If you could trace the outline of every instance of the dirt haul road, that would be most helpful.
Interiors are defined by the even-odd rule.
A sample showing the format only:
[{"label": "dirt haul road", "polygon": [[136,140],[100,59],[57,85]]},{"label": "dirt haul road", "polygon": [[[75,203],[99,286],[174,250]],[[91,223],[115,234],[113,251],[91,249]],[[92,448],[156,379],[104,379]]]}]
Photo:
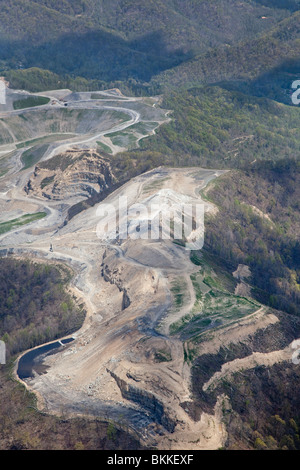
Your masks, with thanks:
[{"label": "dirt haul road", "polygon": [[[0,239],[2,255],[12,250],[15,255],[48,262],[64,262],[76,273],[70,290],[78,300],[85,303],[87,314],[83,327],[74,336],[75,340],[61,351],[45,359],[45,364],[49,366],[47,373],[28,380],[25,384],[38,395],[40,407],[50,413],[99,416],[121,422],[134,429],[146,444],[163,449],[217,449],[225,443],[226,431],[221,419],[221,405],[224,399],[220,396],[213,415],[202,413],[200,421],[194,422],[185,411],[182,404],[190,401],[190,367],[184,359],[184,349],[179,337],[169,335],[170,325],[188,313],[195,299],[189,276],[196,271],[190,260],[190,251],[168,239],[99,239],[100,210],[105,203],[118,209],[120,198],[127,198],[128,208],[141,203],[149,215],[153,205],[161,209],[188,203],[203,205],[206,212],[215,213],[216,208],[201,199],[200,190],[223,173],[214,170],[157,168],[132,180],[110,195],[105,201],[79,214],[62,228],[62,203],[27,196],[22,188],[32,173],[32,168],[19,173],[17,164],[14,172],[2,184],[3,218],[8,220],[21,204],[24,212],[34,207],[49,214],[46,218],[3,235]],[[128,102],[130,119],[124,123],[112,124],[111,132],[123,130],[143,118],[163,122],[167,120],[167,113],[155,108],[156,100],[147,108],[139,99],[132,99]],[[44,160],[73,146],[90,147],[107,129],[91,135],[77,136],[73,139],[53,145],[43,156]],[[175,315],[172,309],[173,301],[171,289],[172,281],[180,274],[186,281],[190,299]],[[68,95],[68,106],[74,109],[102,106],[91,98],[92,94],[73,94],[66,91],[49,93],[52,100]],[[116,101],[114,111],[126,109],[126,100],[115,92],[108,92],[102,96]],[[146,226],[152,222],[150,215]]]},{"label": "dirt haul road", "polygon": [[[200,422],[194,423],[179,404],[190,400],[190,370],[184,359],[183,345],[180,340],[169,336],[166,327],[160,332],[159,325],[161,321],[167,319],[171,301],[169,280],[180,271],[189,275],[196,269],[189,260],[189,252],[169,240],[158,241],[146,240],[125,240],[121,242],[108,241],[104,242],[98,239],[97,230],[99,207],[95,206],[76,217],[66,226],[51,236],[38,237],[28,245],[24,240],[24,233],[14,234],[14,248],[48,260],[59,260],[71,266],[77,274],[73,289],[75,295],[84,299],[88,312],[84,326],[75,336],[75,342],[61,352],[46,359],[46,364],[50,366],[47,374],[35,377],[26,384],[41,397],[40,406],[48,411],[57,413],[88,414],[113,417],[117,420],[124,420],[148,443],[164,447],[172,435],[172,448],[216,448],[222,445],[225,433],[216,408],[216,416],[203,415]],[[129,205],[149,201],[149,195],[156,195],[160,204],[165,202],[166,194],[202,202],[198,197],[195,190],[217,176],[216,172],[196,169],[178,170],[160,168],[135,179],[108,197],[105,203],[118,204],[119,197],[126,194]],[[169,350],[171,360],[167,362],[156,362],[156,353]],[[203,432],[206,437],[201,443],[193,444]],[[205,204],[206,211],[215,210],[210,204]],[[53,245],[54,253],[49,252],[49,244]],[[165,435],[157,441],[158,433]]]}]

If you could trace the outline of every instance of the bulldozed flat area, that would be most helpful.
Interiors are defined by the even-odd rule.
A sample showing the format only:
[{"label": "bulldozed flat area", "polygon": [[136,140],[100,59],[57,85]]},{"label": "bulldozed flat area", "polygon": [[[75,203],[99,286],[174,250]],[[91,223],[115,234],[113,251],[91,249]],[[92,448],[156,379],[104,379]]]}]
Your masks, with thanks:
[{"label": "bulldozed flat area", "polygon": [[[242,342],[251,343],[256,334],[276,326],[281,321],[275,314],[246,295],[241,297],[236,274],[226,280],[212,269],[199,250],[194,261],[191,250],[181,241],[162,238],[140,237],[99,237],[99,223],[102,229],[105,208],[116,208],[104,222],[111,228],[114,214],[118,214],[119,225],[129,227],[120,210],[120,201],[126,200],[129,208],[135,207],[135,222],[152,224],[151,211],[153,205],[161,210],[188,204],[203,206],[205,217],[218,217],[218,210],[201,193],[208,184],[222,175],[224,171],[195,168],[157,168],[134,178],[111,193],[102,201],[66,220],[67,209],[78,200],[68,191],[61,191],[58,199],[45,196],[42,191],[31,192],[24,189],[35,172],[34,166],[20,167],[21,154],[17,153],[8,172],[0,180],[1,224],[28,214],[45,213],[44,217],[16,227],[0,235],[0,252],[2,256],[14,256],[52,263],[58,261],[69,266],[75,274],[69,289],[76,301],[84,304],[87,314],[82,328],[73,335],[74,340],[43,360],[47,372],[27,379],[24,385],[37,394],[40,409],[50,413],[59,414],[100,416],[126,425],[136,432],[144,445],[161,449],[218,449],[226,444],[227,432],[223,414],[229,399],[222,393],[218,394],[213,407],[195,414],[191,412],[195,398],[192,361],[208,354],[216,355],[221,348]],[[141,131],[153,132],[155,125],[168,121],[167,112],[158,108],[156,99],[146,104],[140,99],[130,99],[113,92],[102,93],[102,99],[93,99],[93,94],[65,92],[45,93],[55,104],[44,105],[37,110],[6,110],[0,118],[10,130],[10,152],[15,152],[21,141],[16,135],[16,119],[26,120],[31,126],[40,120],[38,112],[48,121],[41,131],[21,136],[28,139],[40,138],[55,113],[49,106],[59,106],[59,116],[64,115],[68,125],[51,127],[55,132],[75,133],[77,137],[50,144],[40,155],[40,161],[46,163],[73,150],[85,152],[98,148],[97,141],[109,146],[112,153],[127,143],[123,133],[138,136]],[[267,366],[286,361],[292,353],[292,345],[286,344],[277,350],[250,352],[247,357],[228,361],[203,381],[203,392],[216,389],[224,377],[229,377],[244,368],[251,369],[258,364]],[[237,272],[245,273],[249,275],[247,267],[241,266]],[[31,150],[35,145],[31,140],[24,149]],[[72,184],[79,180],[68,175]],[[85,167],[85,183],[88,172]]]}]

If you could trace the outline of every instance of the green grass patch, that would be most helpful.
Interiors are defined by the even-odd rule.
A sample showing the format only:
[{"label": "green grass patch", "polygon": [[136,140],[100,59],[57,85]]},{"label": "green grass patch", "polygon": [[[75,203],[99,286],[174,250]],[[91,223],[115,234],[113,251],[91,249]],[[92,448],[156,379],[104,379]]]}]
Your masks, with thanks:
[{"label": "green grass patch", "polygon": [[129,148],[133,148],[135,145],[136,147],[137,139],[132,133],[128,132],[119,132],[115,133],[109,134],[109,136],[114,146],[115,145],[120,147]]},{"label": "green grass patch", "polygon": [[14,110],[17,110],[40,106],[48,104],[50,101],[50,99],[46,97],[40,96],[32,96],[30,97],[14,101],[13,106]]},{"label": "green grass patch", "polygon": [[189,322],[193,319],[193,315],[189,314],[187,314],[178,320],[170,325],[169,331],[171,335],[174,335],[182,331]]},{"label": "green grass patch", "polygon": [[62,134],[64,135],[58,134],[53,134],[55,135],[46,136],[22,142],[21,142],[16,145],[17,149],[21,149],[26,147],[33,146],[39,144],[49,143],[54,142],[61,140],[64,140],[72,138],[77,136],[74,134]]},{"label": "green grass patch", "polygon": [[112,111],[112,118],[118,119],[124,121],[122,122],[127,122],[131,120],[132,119],[131,116],[124,112],[120,111]]},{"label": "green grass patch", "polygon": [[186,282],[182,279],[176,279],[172,284],[171,291],[174,297],[175,304],[176,308],[181,308],[183,305],[184,297],[186,289]]},{"label": "green grass patch", "polygon": [[112,154],[112,151],[110,147],[102,142],[98,141],[97,140],[97,144],[100,149],[101,150],[109,154]]},{"label": "green grass patch", "polygon": [[204,277],[203,281],[208,287],[221,290],[224,290],[221,282],[216,278],[211,276],[212,275],[208,275]]},{"label": "green grass patch", "polygon": [[47,215],[45,212],[39,212],[37,213],[31,214],[27,214],[18,218],[10,220],[10,221],[0,223],[0,234],[3,234],[22,226],[43,218]]},{"label": "green grass patch", "polygon": [[114,99],[122,101],[126,101],[126,98],[123,98],[116,95],[115,97],[111,96],[107,96],[96,93],[92,93],[91,95],[91,99],[94,100],[114,100]]},{"label": "green grass patch", "polygon": [[203,294],[207,292],[207,290],[206,286],[203,285],[202,277],[199,272],[199,274],[192,274],[190,277],[192,282],[196,297],[196,300],[197,302],[201,300],[203,296]]},{"label": "green grass patch", "polygon": [[47,143],[45,145],[34,147],[33,148],[26,151],[22,154],[22,160],[23,166],[22,170],[24,170],[30,168],[36,164],[41,159],[48,147]]},{"label": "green grass patch", "polygon": [[151,121],[147,122],[139,122],[130,127],[130,130],[138,133],[142,135],[147,135],[152,131],[159,126],[159,123],[158,122],[154,122]]},{"label": "green grass patch", "polygon": [[[233,276],[216,264],[211,265],[206,258],[206,253],[195,253],[190,255],[195,264],[200,266],[200,271],[190,275],[194,290],[196,299],[193,308],[182,317],[170,326],[170,335],[179,334],[183,340],[189,340],[196,343],[201,335],[207,335],[208,331],[226,324],[237,321],[255,312],[260,306],[256,301],[235,295],[231,288],[234,281]],[[182,297],[185,287],[180,284],[179,278],[172,287],[172,291],[177,305],[182,306]]]},{"label": "green grass patch", "polygon": [[195,251],[191,251],[190,258],[191,262],[197,266],[202,266],[203,264],[203,259],[201,254],[200,253],[200,252]]}]

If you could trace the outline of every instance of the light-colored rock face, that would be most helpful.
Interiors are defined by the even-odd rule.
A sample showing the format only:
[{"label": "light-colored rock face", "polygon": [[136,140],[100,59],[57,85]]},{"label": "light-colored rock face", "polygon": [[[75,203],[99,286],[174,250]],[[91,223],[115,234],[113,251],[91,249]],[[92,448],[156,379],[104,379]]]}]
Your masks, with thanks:
[{"label": "light-colored rock face", "polygon": [[[88,314],[82,329],[75,334],[75,340],[64,350],[46,358],[47,374],[35,377],[28,383],[41,399],[41,408],[47,406],[47,411],[58,413],[62,410],[75,415],[90,414],[123,420],[137,431],[143,442],[161,449],[216,449],[223,446],[227,436],[222,414],[226,397],[218,395],[215,407],[209,412],[200,411],[200,418],[195,420],[188,410],[193,406],[191,363],[186,359],[196,348],[198,357],[217,354],[220,348],[246,341],[258,332],[276,324],[279,320],[254,304],[248,314],[234,322],[231,318],[219,328],[209,330],[208,335],[196,344],[185,341],[178,335],[170,333],[170,327],[193,312],[194,307],[200,308],[193,282],[197,281],[206,294],[210,289],[197,278],[200,267],[190,261],[190,252],[171,240],[133,239],[116,239],[102,240],[98,238],[97,227],[99,223],[99,203],[74,217],[70,221],[48,237],[36,237],[29,249],[34,255],[65,262],[74,268],[77,273],[72,292],[86,307]],[[191,200],[204,204],[206,213],[215,214],[213,205],[201,199],[199,190],[220,174],[213,171],[197,169],[172,169],[160,168],[134,179],[112,193],[104,202],[117,207],[121,197],[127,196],[128,206],[143,203],[148,207],[153,201],[161,207],[171,201],[186,203]],[[230,377],[242,366],[252,367],[258,361],[268,364],[289,356],[287,349],[273,356],[253,354],[248,360],[232,362],[221,370],[221,375],[212,374],[205,383],[204,391],[215,388],[223,376]],[[73,178],[80,165],[87,167],[89,158],[94,167],[105,169],[106,162],[92,152],[65,152],[61,165],[68,163],[63,175],[67,192],[66,178]],[[183,305],[176,309],[171,286],[180,279],[184,300]],[[248,278],[249,270],[241,265],[232,279]],[[40,186],[46,166],[52,166],[46,162],[35,175],[36,187]],[[59,182],[59,165],[51,175]],[[49,252],[50,242],[54,252]]]},{"label": "light-colored rock face", "polygon": [[[49,367],[46,375],[35,378],[29,385],[47,402],[48,410],[57,412],[62,408],[76,414],[88,412],[117,418],[121,415],[135,429],[148,445],[159,443],[162,449],[171,442],[172,448],[217,448],[223,444],[224,430],[217,415],[203,415],[200,422],[194,423],[180,404],[190,401],[190,369],[184,358],[184,348],[181,339],[169,335],[167,326],[164,333],[159,331],[161,320],[168,316],[172,303],[169,281],[181,273],[188,277],[196,270],[190,259],[190,252],[171,240],[134,240],[129,238],[122,241],[113,240],[103,241],[98,238],[96,229],[99,222],[98,204],[73,218],[50,238],[38,238],[31,247],[48,258],[64,260],[72,265],[77,272],[74,294],[84,300],[88,313],[85,323],[68,349],[46,359]],[[202,203],[198,190],[217,175],[214,171],[197,169],[179,170],[161,168],[136,178],[118,189],[104,201],[108,204],[118,204],[120,197],[126,195],[129,207],[134,204],[155,202],[162,206],[175,197],[176,202],[193,200]],[[203,431],[209,433],[209,439],[197,440]],[[213,211],[211,203],[205,203],[205,211]],[[53,246],[53,253],[49,252],[50,242]]]},{"label": "light-colored rock face", "polygon": [[[267,366],[286,359],[293,354],[288,344],[272,346],[268,354],[259,354],[249,346],[248,357],[226,358],[231,345],[249,344],[255,335],[276,331],[279,321],[277,317],[268,313],[267,309],[247,299],[234,298],[233,291],[223,293],[211,268],[206,272],[200,258],[193,264],[188,250],[169,239],[99,239],[100,203],[65,218],[71,205],[103,191],[115,181],[107,160],[94,150],[75,150],[74,145],[92,148],[106,133],[97,127],[97,134],[83,136],[50,149],[33,171],[29,170],[9,176],[0,194],[2,206],[2,222],[27,212],[46,211],[48,216],[30,226],[0,236],[2,254],[12,253],[47,262],[62,262],[73,268],[74,276],[70,291],[86,307],[87,315],[84,325],[74,336],[74,341],[64,349],[46,358],[47,374],[33,377],[27,384],[40,397],[40,406],[47,412],[98,416],[122,422],[134,429],[147,445],[165,449],[216,449],[223,446],[227,436],[222,413],[230,406],[222,392],[216,397],[215,406],[206,413],[197,401],[200,411],[194,417],[195,393],[193,374],[198,370],[196,386],[203,391],[216,390],[223,378],[234,376],[240,369],[254,367],[256,363]],[[218,171],[195,168],[175,169],[161,167],[137,177],[112,192],[102,203],[117,207],[121,198],[126,197],[129,207],[143,205],[147,210],[152,204],[161,210],[173,205],[195,202],[205,206],[205,212],[217,217],[218,209],[200,195],[209,183],[223,173]],[[142,114],[152,121],[159,108],[153,105],[146,107],[136,99],[126,102],[131,120],[117,125],[105,118],[104,127],[114,126],[113,131],[121,132],[140,121]],[[233,275],[236,296],[248,296],[251,277],[248,267],[240,265]],[[76,94],[68,97],[71,107],[87,106],[86,98],[93,110],[99,107],[87,94]],[[182,337],[175,329],[195,319],[195,337]],[[214,359],[222,348],[226,349],[224,363],[218,368],[206,363],[204,358]],[[203,359],[205,368],[191,370],[193,357]],[[137,220],[146,220],[146,229],[153,218],[138,214]],[[82,122],[83,132],[87,132],[87,122]],[[38,122],[38,114],[34,114],[34,122]],[[196,323],[204,320],[204,327]],[[60,96],[51,92],[51,98]],[[204,376],[210,368],[212,374]]]},{"label": "light-colored rock face", "polygon": [[28,194],[53,200],[60,201],[66,201],[72,198],[81,199],[87,198],[106,189],[112,185],[115,180],[111,170],[109,162],[101,156],[98,152],[91,150],[70,150],[36,166],[33,174],[27,184],[25,190]]},{"label": "light-colored rock face", "polygon": [[[66,349],[46,358],[47,374],[37,376],[27,383],[41,399],[40,406],[49,412],[58,413],[62,411],[73,415],[90,414],[123,421],[135,430],[146,444],[161,449],[216,449],[223,446],[228,436],[222,415],[227,398],[221,394],[217,396],[215,407],[209,412],[200,409],[199,419],[194,419],[189,410],[194,404],[191,364],[187,358],[196,351],[198,357],[215,356],[221,348],[250,342],[253,336],[277,325],[278,317],[269,314],[266,308],[253,304],[243,318],[230,316],[227,323],[217,324],[197,343],[182,340],[179,334],[170,334],[170,326],[192,312],[194,307],[200,308],[193,282],[198,281],[205,295],[210,288],[197,278],[200,267],[190,261],[190,252],[171,240],[131,239],[102,241],[97,235],[100,203],[80,213],[47,237],[35,235],[28,252],[49,260],[58,260],[72,266],[76,272],[72,293],[85,304],[88,313],[83,328],[74,335],[75,339]],[[206,213],[216,214],[212,204],[201,199],[199,190],[218,175],[215,171],[196,169],[172,169],[160,168],[133,179],[109,195],[104,203],[118,206],[120,197],[126,195],[129,205],[154,201],[161,206],[175,196],[185,201],[190,198],[204,204]],[[223,377],[231,377],[243,367],[253,368],[256,363],[268,365],[287,359],[292,353],[288,345],[273,354],[256,354],[253,350],[247,359],[232,361],[209,376],[203,385],[203,393],[216,390]],[[181,308],[175,309],[171,286],[180,278],[185,300]],[[248,279],[249,269],[241,265],[232,279]],[[15,244],[25,251],[29,248],[23,238],[16,235]],[[226,308],[229,298],[226,293],[222,307]],[[49,252],[50,242],[54,252]]]}]

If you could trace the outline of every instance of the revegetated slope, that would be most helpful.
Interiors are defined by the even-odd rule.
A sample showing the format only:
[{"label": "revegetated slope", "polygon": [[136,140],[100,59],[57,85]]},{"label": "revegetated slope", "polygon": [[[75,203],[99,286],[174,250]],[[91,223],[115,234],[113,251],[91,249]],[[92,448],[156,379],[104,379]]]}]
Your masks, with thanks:
[{"label": "revegetated slope", "polygon": [[242,172],[232,172],[219,180],[217,185],[211,187],[206,193],[211,200],[218,205],[219,209],[218,217],[211,219],[207,222],[206,243],[209,250],[217,255],[226,263],[236,263],[249,265],[252,273],[253,295],[266,304],[294,315],[299,315],[300,302],[299,289],[300,255],[299,233],[300,229],[299,204],[299,162],[287,161],[281,161],[268,168],[260,167]]},{"label": "revegetated slope", "polygon": [[[216,128],[220,139],[226,141],[223,129],[228,130],[227,140],[231,143],[236,132],[254,130],[255,140],[262,135],[266,145],[271,128],[283,133],[290,147],[295,141],[281,128],[285,118],[297,118],[298,110],[266,100],[259,100],[228,92],[220,98],[218,87],[191,91],[175,97],[174,122],[167,124],[134,152],[107,154],[120,182],[139,174],[108,195],[105,202],[117,204],[119,196],[127,195],[129,204],[143,202],[149,206],[153,201],[164,208],[164,203],[191,201],[204,203],[206,214],[206,249],[201,253],[184,251],[185,240],[100,240],[97,236],[101,195],[68,218],[71,202],[63,198],[57,201],[43,195],[26,194],[24,187],[35,170],[29,167],[8,176],[2,183],[5,190],[1,194],[4,221],[21,209],[30,212],[45,210],[45,218],[1,236],[2,255],[32,256],[46,260],[58,260],[73,267],[76,273],[72,293],[87,307],[86,321],[69,348],[46,358],[47,374],[33,376],[26,384],[46,400],[48,412],[95,413],[118,422],[120,417],[136,430],[144,444],[162,448],[214,449],[224,446],[255,447],[266,441],[264,424],[279,408],[261,409],[261,425],[248,436],[240,438],[239,430],[248,431],[253,417],[253,401],[249,416],[240,424],[243,408],[236,384],[236,395],[230,394],[231,380],[245,369],[250,378],[258,366],[274,370],[274,385],[285,363],[293,376],[292,390],[297,371],[291,362],[293,343],[299,336],[297,311],[298,247],[293,230],[283,223],[291,219],[297,233],[298,217],[288,218],[286,212],[297,209],[297,163],[291,159],[295,171],[284,173],[277,154],[272,158],[267,146],[257,146],[261,162],[250,161],[257,174],[262,192],[257,200],[256,177],[243,171],[222,175],[222,171],[200,169],[201,150],[197,155],[197,144],[210,150]],[[99,106],[104,103],[116,110],[126,109],[132,118],[99,135],[81,135],[77,143],[80,147],[73,170],[78,185],[77,165],[88,146],[109,145],[115,138],[120,144],[132,127],[141,132],[151,132],[155,118],[158,124],[168,121],[167,112],[159,108],[160,99],[127,99],[116,90],[100,93],[68,93],[67,110],[60,104],[63,111],[73,112]],[[71,140],[56,146],[55,153],[41,154],[43,170],[59,168],[70,169],[71,155],[63,152],[77,144]],[[162,167],[161,162],[175,164],[171,157],[189,165],[198,158],[198,166],[179,169]],[[33,110],[7,111],[10,118],[31,116]],[[254,110],[261,119],[260,125],[269,129],[265,136],[255,127]],[[272,295],[268,298],[256,295],[257,283]],[[53,176],[59,179],[59,171],[37,183],[45,189]],[[290,430],[286,429],[289,446],[298,446]],[[160,167],[141,175],[145,164],[156,167],[159,161]],[[272,395],[269,387],[259,390],[259,397]],[[272,200],[269,182],[273,184],[278,206]],[[213,97],[215,114],[209,115],[209,101]],[[286,447],[274,434],[276,448]],[[63,92],[49,93],[56,101]],[[248,146],[244,136],[240,142],[243,150]],[[283,296],[291,303],[287,306],[279,302]],[[286,410],[281,410],[285,419],[292,419]],[[265,386],[256,374],[257,387]],[[214,192],[204,190],[210,181]],[[288,311],[291,315],[272,309],[275,307]],[[243,127],[232,128],[236,120]],[[228,120],[221,113],[226,107]],[[38,405],[44,409],[45,402],[41,400]],[[86,166],[84,177],[90,172]]]},{"label": "revegetated slope", "polygon": [[175,91],[164,96],[163,105],[166,109],[171,109],[171,121],[157,130],[156,134],[141,142],[140,149],[115,156],[112,160],[116,172],[129,175],[140,169],[150,169],[162,162],[167,165],[198,165],[209,168],[250,168],[258,161],[276,161],[284,158],[297,159],[299,155],[300,143],[297,129],[299,124],[299,108],[289,106],[267,99],[254,97],[234,91],[226,90],[216,86],[205,86],[182,91]]},{"label": "revegetated slope", "polygon": [[[11,137],[10,143],[17,142],[24,142],[51,134],[80,134],[97,133],[97,131],[109,129],[114,121],[117,124],[128,117],[124,114],[116,112],[118,111],[96,110],[72,110],[61,108],[63,109],[49,109],[41,111],[37,111],[27,112],[26,115],[15,115],[2,119],[8,127],[12,129],[15,137],[14,141]],[[7,143],[3,141],[0,134],[0,144]],[[3,132],[7,132],[7,127],[5,127]]]},{"label": "revegetated slope", "polygon": [[[64,408],[65,413],[95,413],[118,421],[120,417],[137,431],[145,444],[164,449],[216,449],[223,446],[254,448],[260,435],[266,440],[264,422],[279,412],[286,419],[294,419],[298,423],[298,415],[276,406],[261,409],[259,427],[250,430],[255,404],[250,396],[250,415],[240,417],[245,405],[238,391],[243,384],[235,381],[234,394],[230,392],[232,379],[245,371],[250,378],[261,367],[271,368],[274,384],[278,385],[278,373],[282,374],[284,364],[293,376],[293,382],[288,386],[292,393],[297,374],[297,365],[290,363],[293,352],[293,341],[299,338],[299,318],[266,307],[251,297],[252,277],[248,266],[229,265],[204,253],[191,253],[185,250],[182,243],[174,243],[169,240],[101,240],[95,235],[99,217],[99,205],[82,213],[57,229],[48,226],[47,233],[24,230],[2,239],[2,252],[12,249],[15,254],[41,257],[47,260],[61,260],[74,268],[77,273],[73,292],[88,307],[86,321],[68,350],[63,350],[45,360],[47,375],[37,375],[26,382],[28,386],[39,393],[39,407],[58,413]],[[201,201],[201,192],[209,181],[215,181],[216,177],[227,178],[214,170],[188,169],[168,169],[162,167],[137,177],[107,197],[106,203],[117,204],[119,195],[126,194],[129,204],[143,202],[149,205],[154,200],[162,207],[163,203],[180,199]],[[257,376],[260,397],[272,395],[272,389]],[[219,214],[210,202],[205,201],[205,213],[218,220]],[[285,447],[274,435],[276,448]],[[49,243],[53,243],[53,252],[49,251]],[[249,434],[241,437],[240,430]],[[247,383],[248,390],[252,390],[251,383]]]}]

